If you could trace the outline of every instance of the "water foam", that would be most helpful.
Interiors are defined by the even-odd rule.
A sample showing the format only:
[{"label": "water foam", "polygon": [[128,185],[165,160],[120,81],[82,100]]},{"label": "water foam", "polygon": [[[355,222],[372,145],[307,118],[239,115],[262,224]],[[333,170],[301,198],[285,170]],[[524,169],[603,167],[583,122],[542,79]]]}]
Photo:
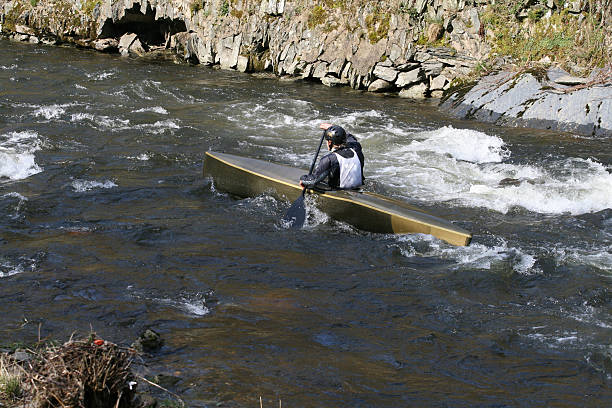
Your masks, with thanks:
[{"label": "water foam", "polygon": [[42,145],[42,141],[37,132],[31,131],[23,131],[19,132],[12,132],[0,135],[0,179],[5,178],[12,180],[20,180],[43,171],[35,162],[34,152],[40,150]]},{"label": "water foam", "polygon": [[0,258],[0,278],[4,278],[26,272],[27,271],[33,271],[36,267],[36,260],[23,257],[21,257],[18,262],[12,261],[8,259],[4,258]]},{"label": "water foam", "polygon": [[45,106],[41,106],[34,110],[33,115],[35,117],[43,117],[48,120],[53,119],[59,118],[63,114],[65,113],[65,107],[70,106],[65,104],[63,105],[54,104],[54,105]]},{"label": "water foam", "polygon": [[489,270],[497,268],[511,268],[514,272],[524,275],[531,275],[543,273],[536,263],[536,257],[519,248],[508,246],[506,241],[498,237],[496,242],[489,245],[480,243],[473,243],[469,246],[461,247],[452,246],[429,235],[419,234],[411,234],[395,236],[395,245],[405,257],[434,257],[455,261],[454,269],[471,268]]},{"label": "water foam", "polygon": [[137,113],[142,113],[149,112],[166,115],[169,114],[167,110],[160,106],[155,106],[153,107],[142,108],[134,111],[132,112]]},{"label": "water foam", "polygon": [[[115,130],[119,130],[123,128],[129,124],[129,120],[125,119],[121,119],[116,117],[111,117],[103,115],[96,115],[89,113],[79,113],[71,115],[71,122],[83,122],[87,121],[91,123],[95,129],[101,127],[105,129]],[[121,126],[118,129],[118,125]]]},{"label": "water foam", "polygon": [[109,180],[103,181],[104,182],[86,180],[76,179],[71,184],[75,192],[84,192],[96,189],[102,188],[107,189],[117,187],[117,184]]},{"label": "water foam", "polygon": [[450,201],[465,206],[479,206],[506,213],[515,205],[537,213],[558,214],[565,213],[580,214],[612,208],[612,175],[607,167],[592,159],[569,158],[553,160],[549,163],[517,164],[505,162],[511,157],[511,152],[502,139],[474,130],[445,127],[432,131],[419,133],[411,143],[390,144],[385,151],[372,151],[370,163],[374,163],[379,167],[369,166],[370,177],[404,191],[407,198],[438,202]]}]

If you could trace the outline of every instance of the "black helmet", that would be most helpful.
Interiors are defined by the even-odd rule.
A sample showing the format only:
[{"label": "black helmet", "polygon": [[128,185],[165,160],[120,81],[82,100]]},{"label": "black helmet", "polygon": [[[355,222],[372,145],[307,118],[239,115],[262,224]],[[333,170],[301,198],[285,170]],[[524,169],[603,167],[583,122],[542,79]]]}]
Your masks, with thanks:
[{"label": "black helmet", "polygon": [[325,140],[331,140],[333,145],[340,146],[346,142],[346,132],[342,127],[337,125],[333,125],[325,130]]}]

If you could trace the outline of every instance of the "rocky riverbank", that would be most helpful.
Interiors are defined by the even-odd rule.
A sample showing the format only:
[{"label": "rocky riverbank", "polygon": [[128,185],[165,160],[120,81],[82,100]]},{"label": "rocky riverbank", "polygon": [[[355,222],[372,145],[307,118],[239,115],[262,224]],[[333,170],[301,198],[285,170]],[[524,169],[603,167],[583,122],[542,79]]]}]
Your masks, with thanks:
[{"label": "rocky riverbank", "polygon": [[[496,23],[494,3],[486,0],[427,0],[372,2],[355,0],[318,2],[279,0],[120,0],[115,2],[96,0],[0,0],[1,31],[13,40],[54,44],[70,43],[104,52],[116,52],[126,56],[143,56],[170,50],[180,58],[191,62],[246,72],[269,71],[277,76],[319,81],[326,86],[349,86],[355,89],[393,94],[409,98],[440,98],[454,86],[479,77],[485,71],[507,67],[511,59],[502,56],[498,39],[504,28]],[[600,118],[612,115],[609,102],[612,97],[610,75],[599,83],[596,91],[586,88],[577,93],[566,91],[561,103],[589,108],[573,109],[568,117],[560,115],[554,104],[538,103],[538,113],[530,116],[533,108],[509,112],[513,100],[485,106],[476,100],[463,99],[455,93],[448,108],[459,116],[472,116],[484,121],[501,117],[518,119],[502,123],[575,131],[598,135],[612,133],[609,122]],[[561,12],[577,22],[590,8],[589,2],[571,1],[558,6],[552,0],[516,7],[516,21],[529,21],[531,13],[538,18],[531,24],[537,28],[537,21]],[[494,91],[489,80],[485,99],[502,100],[509,92]],[[531,92],[529,97],[548,100],[544,93]],[[604,45],[610,41],[604,30]],[[572,67],[579,71],[581,67],[573,62]],[[474,114],[475,110],[494,114]],[[590,71],[584,73],[586,83]],[[472,106],[465,110],[456,106]],[[520,115],[530,120],[518,120]],[[597,100],[608,101],[598,105]]]}]

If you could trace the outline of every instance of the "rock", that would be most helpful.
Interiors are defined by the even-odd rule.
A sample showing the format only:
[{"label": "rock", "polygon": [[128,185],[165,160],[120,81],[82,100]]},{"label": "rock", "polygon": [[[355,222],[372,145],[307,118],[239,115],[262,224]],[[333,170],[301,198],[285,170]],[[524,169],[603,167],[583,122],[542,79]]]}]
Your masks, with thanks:
[{"label": "rock", "polygon": [[426,76],[435,76],[440,75],[444,67],[445,66],[441,63],[436,61],[429,61],[427,62],[422,64],[422,67],[424,72]]},{"label": "rock", "polygon": [[153,382],[165,388],[170,388],[174,386],[180,381],[181,381],[181,378],[176,376],[163,374],[154,375]]},{"label": "rock", "polygon": [[420,68],[417,68],[407,72],[403,72],[399,73],[398,77],[395,83],[396,87],[403,88],[413,84],[421,81],[422,77],[422,72]]},{"label": "rock", "polygon": [[155,351],[161,348],[163,344],[163,340],[159,334],[151,329],[146,329],[140,336],[132,345],[133,348],[139,351],[150,352]]},{"label": "rock", "polygon": [[503,72],[484,77],[466,93],[461,96],[453,93],[440,107],[459,118],[468,117],[501,125],[510,125],[575,132],[587,135],[599,135],[612,136],[612,86],[595,86],[566,93],[551,90],[548,82],[542,81],[530,73],[517,74],[510,72]]},{"label": "rock", "polygon": [[399,93],[399,96],[403,98],[424,99],[426,96],[428,89],[427,85],[424,83],[420,83],[411,87],[402,89]]},{"label": "rock", "polygon": [[36,35],[36,32],[31,28],[24,25],[17,25],[16,23],[15,28],[15,32],[19,34]]},{"label": "rock", "polygon": [[382,92],[391,88],[392,84],[389,82],[382,79],[378,79],[374,81],[368,86],[368,91],[371,92]]},{"label": "rock", "polygon": [[321,79],[322,84],[331,87],[339,86],[348,84],[348,81],[345,79],[343,80],[333,76],[326,76]]},{"label": "rock", "polygon": [[132,404],[135,408],[157,408],[158,406],[158,402],[155,398],[148,394],[139,394],[135,396],[135,397]]},{"label": "rock", "polygon": [[94,40],[92,43],[93,48],[99,51],[104,52],[114,52],[118,51],[119,46],[119,42],[113,38],[105,38],[103,39]]},{"label": "rock", "polygon": [[249,60],[249,58],[245,56],[239,56],[238,58],[237,65],[236,69],[241,72],[246,72],[248,68]]},{"label": "rock", "polygon": [[440,76],[432,77],[430,80],[430,90],[432,91],[436,91],[445,89],[446,85],[449,84],[449,80],[443,75],[438,75]]},{"label": "rock", "polygon": [[285,0],[262,0],[260,7],[260,11],[263,13],[274,16],[283,14],[285,5]]},{"label": "rock", "polygon": [[428,26],[427,33],[428,42],[430,43],[434,43],[435,42],[443,36],[444,30],[441,24],[433,23]]},{"label": "rock", "polygon": [[13,359],[17,361],[18,362],[24,362],[29,361],[32,359],[32,355],[29,353],[23,350],[16,350],[13,354]]},{"label": "rock", "polygon": [[562,76],[555,79],[554,82],[558,84],[571,86],[580,85],[585,83],[588,81],[584,78],[576,77],[575,76],[565,75],[566,76]]},{"label": "rock", "polygon": [[119,43],[119,51],[122,56],[132,55],[132,54],[140,56],[144,55],[146,51],[145,50],[137,35],[133,33],[127,33],[120,38]]},{"label": "rock", "polygon": [[218,49],[218,53],[216,58],[216,62],[218,62],[222,69],[232,69],[236,68],[238,61],[238,57],[240,52],[240,48],[242,41],[242,34],[238,34],[238,35],[226,37],[219,40],[217,48]]},{"label": "rock", "polygon": [[394,82],[396,79],[398,75],[398,71],[396,69],[378,64],[374,69],[373,73],[376,77],[384,80],[388,82]]}]

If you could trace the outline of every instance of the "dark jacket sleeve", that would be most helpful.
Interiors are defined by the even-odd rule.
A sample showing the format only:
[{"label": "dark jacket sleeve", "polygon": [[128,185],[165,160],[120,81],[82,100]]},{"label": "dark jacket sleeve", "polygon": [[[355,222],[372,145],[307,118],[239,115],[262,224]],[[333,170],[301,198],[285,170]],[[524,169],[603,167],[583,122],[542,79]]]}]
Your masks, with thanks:
[{"label": "dark jacket sleeve", "polygon": [[332,169],[335,161],[336,166],[338,165],[336,160],[331,160],[336,157],[332,154],[328,154],[321,159],[318,165],[314,170],[312,175],[305,175],[300,178],[300,180],[305,187],[311,187],[320,182],[324,180],[330,173]]}]

